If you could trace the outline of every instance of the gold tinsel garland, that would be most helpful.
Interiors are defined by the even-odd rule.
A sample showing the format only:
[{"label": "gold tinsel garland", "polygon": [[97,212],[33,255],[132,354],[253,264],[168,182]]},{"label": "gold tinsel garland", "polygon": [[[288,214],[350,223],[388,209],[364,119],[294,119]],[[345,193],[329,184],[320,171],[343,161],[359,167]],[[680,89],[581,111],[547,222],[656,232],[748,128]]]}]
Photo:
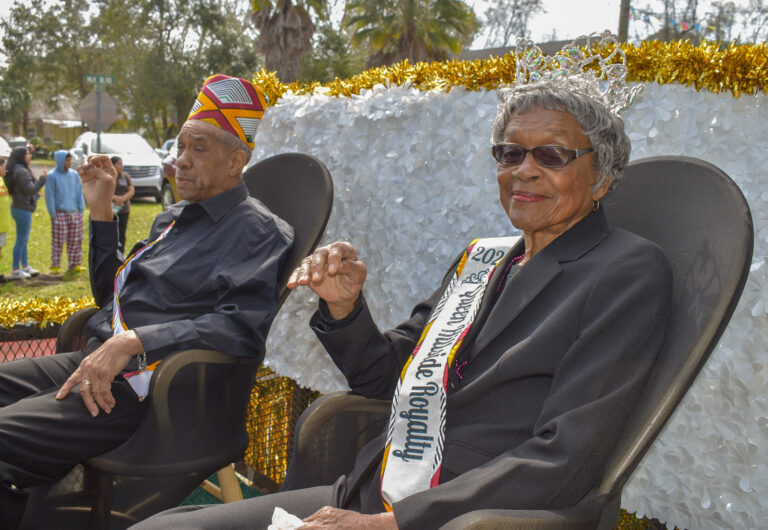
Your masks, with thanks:
[{"label": "gold tinsel garland", "polygon": [[67,297],[40,298],[36,297],[28,300],[0,299],[0,327],[8,329],[20,324],[32,324],[42,328],[52,323],[61,324],[72,314],[81,309],[96,306],[92,297],[85,297],[78,299],[72,299]]},{"label": "gold tinsel garland", "polygon": [[[638,45],[622,44],[622,49],[627,55],[628,81],[656,82],[660,84],[679,83],[717,93],[729,91],[737,98],[743,93],[751,94],[768,89],[768,47],[767,43],[736,45],[732,44],[721,48],[718,43],[706,42],[696,46],[687,41],[671,42],[647,41]],[[346,79],[335,79],[328,83],[281,83],[274,72],[260,71],[254,74],[253,81],[261,86],[272,104],[289,91],[299,95],[308,95],[320,91],[330,96],[350,96],[378,85],[402,85],[407,83],[420,90],[449,90],[453,87],[463,87],[470,90],[493,89],[514,82],[515,60],[511,53],[504,56],[470,61],[449,60],[441,62],[411,64],[406,60],[388,67],[373,68]]]},{"label": "gold tinsel garland", "polygon": [[245,455],[244,460],[253,470],[267,478],[276,486],[282,484],[293,447],[293,435],[295,422],[306,407],[321,394],[301,387],[289,378],[277,375],[263,365],[259,370],[251,395],[247,414],[246,427],[251,441]]}]

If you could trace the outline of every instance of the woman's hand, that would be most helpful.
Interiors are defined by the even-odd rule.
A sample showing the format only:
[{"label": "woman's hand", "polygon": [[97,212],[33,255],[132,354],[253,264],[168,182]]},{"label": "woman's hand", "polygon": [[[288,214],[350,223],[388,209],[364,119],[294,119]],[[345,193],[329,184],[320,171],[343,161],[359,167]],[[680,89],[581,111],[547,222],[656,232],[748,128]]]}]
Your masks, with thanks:
[{"label": "woman's hand", "polygon": [[338,320],[348,315],[353,309],[360,295],[367,273],[366,265],[359,260],[356,251],[352,245],[346,242],[336,242],[330,245],[318,249],[311,255],[302,260],[301,265],[294,270],[287,283],[287,288],[294,289],[299,286],[308,286],[326,302],[333,318]]},{"label": "woman's hand", "polygon": [[299,530],[318,529],[326,529],[330,530],[341,529],[368,530],[397,530],[397,524],[393,513],[383,513],[370,515],[362,514],[352,511],[327,506],[322,508],[309,517],[303,520],[306,524],[299,527]]}]

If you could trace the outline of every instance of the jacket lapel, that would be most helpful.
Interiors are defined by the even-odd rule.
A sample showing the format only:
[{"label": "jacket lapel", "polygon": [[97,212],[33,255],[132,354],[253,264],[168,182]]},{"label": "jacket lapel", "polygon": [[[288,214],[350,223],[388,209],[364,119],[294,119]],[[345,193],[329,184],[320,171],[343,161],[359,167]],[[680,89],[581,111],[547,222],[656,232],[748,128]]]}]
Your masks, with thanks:
[{"label": "jacket lapel", "polygon": [[542,250],[514,275],[508,279],[501,293],[496,298],[495,291],[509,260],[521,253],[523,247],[519,245],[512,249],[494,273],[472,328],[473,333],[464,340],[469,361],[485,349],[491,341],[499,335],[562,271],[561,263],[578,259],[607,237],[608,227],[601,208],[585,218]]}]

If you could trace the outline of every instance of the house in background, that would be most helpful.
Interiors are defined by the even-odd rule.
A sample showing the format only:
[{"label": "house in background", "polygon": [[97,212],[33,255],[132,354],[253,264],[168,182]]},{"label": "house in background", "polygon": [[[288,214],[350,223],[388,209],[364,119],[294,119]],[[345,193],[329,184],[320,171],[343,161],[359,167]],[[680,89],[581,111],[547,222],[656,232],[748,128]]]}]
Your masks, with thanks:
[{"label": "house in background", "polygon": [[[34,143],[42,145],[50,149],[69,148],[84,129],[79,113],[78,104],[75,100],[62,97],[57,100],[55,108],[51,108],[42,98],[37,98],[33,101],[28,114],[26,137],[30,140],[35,139]],[[0,123],[0,134],[9,137],[23,135],[23,131],[20,130],[20,124]]]}]

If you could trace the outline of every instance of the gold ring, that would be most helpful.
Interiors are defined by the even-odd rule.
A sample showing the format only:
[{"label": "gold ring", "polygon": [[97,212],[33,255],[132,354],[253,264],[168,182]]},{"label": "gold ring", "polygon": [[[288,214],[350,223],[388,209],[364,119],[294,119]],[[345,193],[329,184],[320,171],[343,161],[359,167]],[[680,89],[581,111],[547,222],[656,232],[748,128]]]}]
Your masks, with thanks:
[{"label": "gold ring", "polygon": [[87,379],[85,379],[80,382],[83,384],[89,386],[91,385],[91,382]]}]

